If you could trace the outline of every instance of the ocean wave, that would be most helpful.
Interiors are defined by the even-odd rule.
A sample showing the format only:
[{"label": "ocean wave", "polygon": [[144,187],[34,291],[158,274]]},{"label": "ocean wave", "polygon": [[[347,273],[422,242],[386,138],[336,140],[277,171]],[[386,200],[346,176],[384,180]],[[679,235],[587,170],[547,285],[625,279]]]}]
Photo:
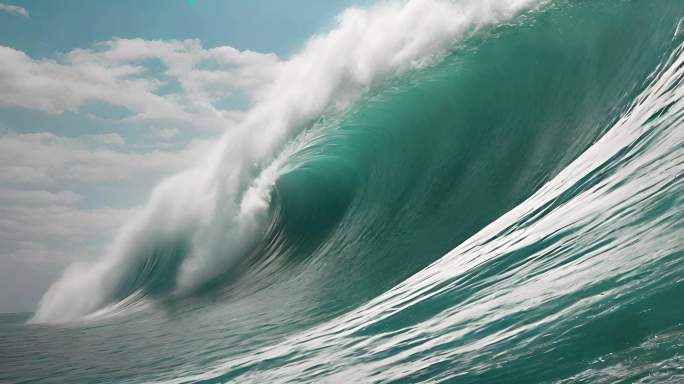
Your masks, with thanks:
[{"label": "ocean wave", "polygon": [[[329,33],[312,38],[301,51],[283,64],[274,84],[237,130],[227,133],[202,166],[167,180],[156,189],[146,209],[124,228],[107,254],[94,265],[72,267],[45,295],[25,332],[51,332],[61,325],[54,341],[82,331],[92,337],[93,345],[80,346],[91,358],[86,363],[78,356],[37,365],[32,377],[48,382],[57,365],[63,378],[120,382],[506,382],[674,382],[684,380],[682,334],[684,282],[684,178],[684,41],[679,33],[684,7],[679,0],[650,3],[635,1],[466,1],[414,0],[346,10]],[[116,360],[123,349],[132,356]]]}]

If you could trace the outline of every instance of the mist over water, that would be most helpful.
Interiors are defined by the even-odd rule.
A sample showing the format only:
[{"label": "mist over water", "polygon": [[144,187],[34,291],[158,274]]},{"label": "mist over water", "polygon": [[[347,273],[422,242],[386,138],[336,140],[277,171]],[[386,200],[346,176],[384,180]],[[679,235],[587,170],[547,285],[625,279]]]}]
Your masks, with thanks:
[{"label": "mist over water", "polygon": [[679,31],[684,12],[681,1],[467,1],[417,0],[344,11],[331,32],[311,38],[298,54],[281,64],[275,80],[239,127],[225,135],[201,164],[158,185],[145,209],[130,221],[95,265],[73,265],[46,293],[32,317],[0,316],[0,351],[6,351],[0,381],[19,382],[456,382],[460,383],[533,382],[675,382],[684,380],[684,285],[684,212],[682,208],[684,159],[684,38]]}]

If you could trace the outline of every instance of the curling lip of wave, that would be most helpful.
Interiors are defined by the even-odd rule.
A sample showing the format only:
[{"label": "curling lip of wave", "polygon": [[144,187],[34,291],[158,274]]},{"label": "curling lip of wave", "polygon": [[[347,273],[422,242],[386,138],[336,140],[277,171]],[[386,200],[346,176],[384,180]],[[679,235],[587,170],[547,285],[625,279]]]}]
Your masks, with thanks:
[{"label": "curling lip of wave", "polygon": [[439,55],[460,37],[474,29],[508,21],[521,12],[543,5],[545,1],[525,0],[510,1],[498,0],[451,2],[444,0],[411,0],[404,2],[382,4],[369,10],[350,8],[340,16],[337,27],[327,34],[312,38],[302,52],[283,64],[271,88],[249,113],[242,124],[224,136],[201,165],[165,181],[156,188],[145,210],[132,219],[120,232],[104,257],[93,265],[74,265],[66,270],[63,277],[49,288],[39,303],[32,322],[58,323],[75,320],[110,303],[122,300],[137,291],[142,297],[148,293],[150,281],[159,270],[166,271],[163,280],[175,275],[175,281],[167,284],[170,291],[186,292],[229,268],[254,245],[267,221],[270,191],[279,174],[277,167],[270,164],[286,143],[325,110],[346,108],[367,89],[385,77],[428,65],[439,59]]}]

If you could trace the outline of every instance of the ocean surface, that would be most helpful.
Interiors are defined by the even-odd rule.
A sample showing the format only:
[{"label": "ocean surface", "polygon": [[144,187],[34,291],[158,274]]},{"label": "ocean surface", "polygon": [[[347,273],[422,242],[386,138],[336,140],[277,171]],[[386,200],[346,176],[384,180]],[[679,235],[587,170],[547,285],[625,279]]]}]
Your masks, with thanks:
[{"label": "ocean surface", "polygon": [[34,314],[0,314],[0,383],[683,383],[684,375],[684,0],[474,1],[425,0],[389,3],[344,12],[330,31],[314,37],[290,59],[272,87],[250,111],[244,124],[222,138],[202,165],[165,181],[153,193],[146,209],[130,221],[96,264],[72,266],[46,293]]}]

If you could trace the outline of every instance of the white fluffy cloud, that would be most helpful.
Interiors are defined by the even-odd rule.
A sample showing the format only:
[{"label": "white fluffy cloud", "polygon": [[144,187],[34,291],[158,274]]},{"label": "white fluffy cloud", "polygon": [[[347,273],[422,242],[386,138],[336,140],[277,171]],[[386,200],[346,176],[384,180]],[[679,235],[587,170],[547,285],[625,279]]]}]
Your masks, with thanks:
[{"label": "white fluffy cloud", "polygon": [[[35,59],[18,50],[0,46],[0,101],[0,106],[26,108],[54,114],[78,110],[89,102],[101,102],[125,108],[133,114],[130,120],[156,120],[181,123],[194,127],[225,128],[242,115],[219,107],[224,98],[235,95],[250,98],[258,96],[265,84],[269,84],[281,63],[276,55],[237,50],[227,46],[205,49],[198,40],[151,41],[140,39],[116,39],[100,43],[89,49],[75,49],[54,59]],[[163,68],[161,72],[149,67],[160,64]]]},{"label": "white fluffy cloud", "polygon": [[18,6],[8,4],[0,3],[0,12],[4,12],[8,13],[15,14],[25,17],[29,17],[29,13],[25,8]]},{"label": "white fluffy cloud", "polygon": [[0,188],[0,201],[3,202],[3,206],[36,206],[67,205],[75,203],[81,199],[81,195],[70,191],[53,192],[41,190],[23,190],[4,188]]},{"label": "white fluffy cloud", "polygon": [[[59,269],[74,261],[95,258],[110,238],[132,213],[133,208],[107,208],[107,196],[91,195],[89,207],[80,205],[90,187],[104,186],[113,195],[130,190],[130,187],[147,183],[152,185],[165,176],[191,166],[204,153],[209,142],[195,141],[176,151],[164,151],[156,149],[145,151],[131,151],[121,136],[114,134],[89,135],[73,138],[62,137],[49,133],[22,134],[9,132],[0,132],[0,261],[4,266],[11,262],[19,268],[40,264]],[[136,200],[133,205],[142,203]]]},{"label": "white fluffy cloud", "polygon": [[59,184],[78,184],[98,182],[113,182],[134,180],[149,174],[160,175],[168,174],[190,166],[206,149],[209,144],[203,141],[194,141],[180,151],[171,151],[153,150],[144,152],[116,150],[111,147],[124,145],[123,138],[115,134],[91,135],[75,138],[67,138],[48,133],[36,133],[22,134],[5,132],[0,134],[0,185],[9,186],[53,186]]},{"label": "white fluffy cloud", "polygon": [[[68,263],[84,258],[89,258],[82,249],[89,249],[95,240],[109,238],[131,213],[132,209],[103,208],[81,209],[68,204],[60,203],[42,206],[27,206],[6,204],[4,201],[0,208],[0,241],[4,246],[0,253],[3,258],[14,258],[18,260],[28,259],[38,262]],[[33,193],[50,194],[44,191],[35,191]]]}]

